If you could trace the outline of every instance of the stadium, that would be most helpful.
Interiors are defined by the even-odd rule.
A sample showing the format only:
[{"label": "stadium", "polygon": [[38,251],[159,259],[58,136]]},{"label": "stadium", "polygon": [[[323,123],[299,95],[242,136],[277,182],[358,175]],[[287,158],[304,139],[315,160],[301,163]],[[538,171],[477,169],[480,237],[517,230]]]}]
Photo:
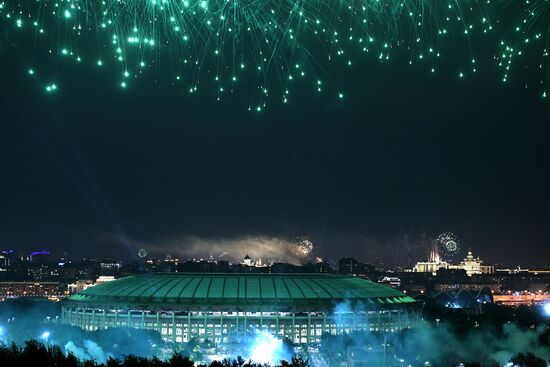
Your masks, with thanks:
[{"label": "stadium", "polygon": [[182,343],[209,340],[218,344],[246,342],[249,336],[258,332],[267,332],[280,338],[285,338],[297,344],[312,344],[319,343],[323,334],[338,335],[359,331],[393,332],[412,327],[419,319],[419,302],[394,289],[356,277],[324,274],[252,274],[161,273],[130,276],[92,287],[68,298],[62,305],[62,319],[64,323],[89,330],[113,327],[128,327],[157,330],[167,342]]}]

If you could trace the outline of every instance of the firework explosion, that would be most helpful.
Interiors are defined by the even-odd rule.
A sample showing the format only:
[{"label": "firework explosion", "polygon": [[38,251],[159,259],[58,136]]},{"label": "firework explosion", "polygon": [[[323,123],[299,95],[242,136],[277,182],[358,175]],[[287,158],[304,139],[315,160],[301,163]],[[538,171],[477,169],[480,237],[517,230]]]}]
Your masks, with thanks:
[{"label": "firework explosion", "polygon": [[298,258],[303,260],[308,259],[314,248],[313,244],[308,238],[302,237],[297,239],[290,244],[290,250],[294,256]]},{"label": "firework explosion", "polygon": [[[472,34],[484,34],[494,30],[494,23],[506,28],[505,21],[487,14],[501,14],[494,8],[503,9],[510,0],[496,2],[472,0],[337,0],[283,0],[279,1],[231,0],[210,1],[206,0],[56,0],[6,0],[0,3],[0,17],[7,22],[9,31],[31,29],[34,34],[34,47],[30,61],[25,61],[27,73],[38,81],[49,94],[61,88],[57,81],[62,79],[60,72],[68,62],[91,65],[98,69],[119,70],[118,86],[123,89],[132,85],[139,76],[145,73],[154,73],[156,82],[179,85],[191,94],[204,90],[214,91],[217,100],[222,100],[225,95],[235,93],[238,88],[251,91],[249,110],[262,111],[272,97],[288,103],[295,83],[302,83],[316,93],[328,93],[335,98],[343,98],[344,94],[326,71],[331,61],[353,69],[359,54],[368,54],[385,63],[395,54],[406,57],[406,64],[423,63],[431,73],[436,73],[438,60],[446,56],[440,46],[446,41],[456,48],[460,66],[458,79],[478,70],[471,43]],[[513,60],[532,41],[544,46],[542,57],[547,59],[546,42],[548,31],[548,0],[523,3],[516,12],[524,12],[522,25],[517,32],[523,40],[521,47],[513,46],[515,38],[507,42],[502,41],[503,52],[499,52],[498,60],[506,71],[505,80]],[[545,69],[545,61],[539,68]]]},{"label": "firework explosion", "polygon": [[460,250],[460,243],[457,236],[451,232],[447,232],[439,235],[436,239],[436,243],[438,247],[439,253],[441,253],[445,259],[451,258],[457,255]]},{"label": "firework explosion", "polygon": [[310,240],[306,239],[304,239],[299,242],[298,247],[300,250],[304,255],[304,256],[308,256],[311,252],[313,249],[313,244]]}]

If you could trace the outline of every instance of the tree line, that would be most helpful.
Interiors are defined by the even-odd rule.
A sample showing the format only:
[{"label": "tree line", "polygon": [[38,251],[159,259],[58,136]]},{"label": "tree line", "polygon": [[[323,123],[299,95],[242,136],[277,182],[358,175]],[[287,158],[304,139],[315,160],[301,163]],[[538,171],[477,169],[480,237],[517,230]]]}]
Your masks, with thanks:
[{"label": "tree line", "polygon": [[310,367],[308,361],[298,357],[293,357],[291,361],[282,361],[276,366],[248,361],[240,357],[233,359],[225,359],[221,361],[214,361],[209,364],[197,364],[188,357],[176,351],[168,360],[162,360],[156,357],[149,358],[132,355],[125,356],[123,359],[109,358],[105,363],[101,363],[91,360],[80,361],[73,353],[64,353],[60,347],[56,345],[46,345],[34,340],[26,342],[24,346],[19,347],[15,344],[0,344],[0,366],[7,367],[18,366],[63,367]]}]

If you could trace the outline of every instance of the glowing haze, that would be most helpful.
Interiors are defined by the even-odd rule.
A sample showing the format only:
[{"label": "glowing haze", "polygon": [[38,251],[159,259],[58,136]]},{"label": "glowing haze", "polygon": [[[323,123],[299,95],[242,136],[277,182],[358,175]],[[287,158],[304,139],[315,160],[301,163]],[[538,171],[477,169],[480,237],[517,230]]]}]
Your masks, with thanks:
[{"label": "glowing haze", "polygon": [[[257,236],[245,236],[230,238],[206,238],[195,236],[183,235],[178,237],[152,242],[147,242],[130,240],[137,253],[138,249],[145,249],[149,253],[160,255],[168,254],[183,260],[189,258],[195,259],[212,257],[217,260],[241,261],[248,254],[252,260],[260,260],[264,263],[277,262],[283,262],[297,265],[306,260],[313,250],[313,245],[309,240],[301,239],[288,239],[281,237],[267,236],[263,235]],[[118,244],[123,247],[127,240],[122,240],[119,236],[111,235],[102,236],[101,241]]]}]

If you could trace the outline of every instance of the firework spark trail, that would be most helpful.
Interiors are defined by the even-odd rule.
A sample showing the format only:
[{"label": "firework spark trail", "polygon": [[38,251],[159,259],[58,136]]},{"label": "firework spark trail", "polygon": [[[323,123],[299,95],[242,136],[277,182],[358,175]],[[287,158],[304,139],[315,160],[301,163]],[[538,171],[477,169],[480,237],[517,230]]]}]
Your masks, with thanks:
[{"label": "firework spark trail", "polygon": [[[199,87],[213,90],[218,100],[245,85],[253,90],[249,109],[261,111],[272,98],[288,102],[293,84],[300,80],[310,85],[315,93],[329,93],[337,98],[344,98],[326,69],[327,64],[334,61],[352,68],[355,64],[354,58],[361,53],[373,55],[382,62],[390,60],[393,54],[408,54],[407,64],[424,63],[434,73],[438,60],[445,57],[440,50],[442,42],[451,43],[466,64],[457,74],[461,79],[470,71],[477,72],[476,53],[470,42],[471,35],[492,32],[496,23],[505,28],[507,23],[491,14],[501,14],[494,9],[504,9],[511,0],[491,1],[469,0],[285,0],[275,1],[251,0],[101,0],[4,0],[0,5],[0,17],[16,29],[33,29],[35,33],[34,60],[51,57],[50,68],[39,69],[30,63],[29,74],[51,79],[44,87],[49,92],[57,91],[58,66],[70,61],[95,65],[99,68],[120,68],[119,86],[126,89],[134,78],[148,71],[156,72],[159,79],[182,85],[191,94],[198,92]],[[547,38],[549,0],[530,0],[524,4],[523,26],[518,33],[529,39]],[[511,61],[521,48],[510,46],[503,41],[504,51],[500,56],[500,62],[506,69],[506,80]],[[539,67],[546,69],[546,61]],[[92,46],[91,38],[98,39]]]},{"label": "firework spark trail", "polygon": [[[503,72],[502,82],[507,82],[511,75],[514,65],[518,64],[532,74],[530,80],[534,79],[540,90],[542,98],[547,98],[549,93],[550,75],[549,69],[550,63],[550,0],[525,0],[519,3],[513,2],[496,2],[496,10],[507,15],[503,16],[513,20],[504,30],[499,52],[496,57]],[[528,87],[530,83],[526,81],[525,86]]]}]

